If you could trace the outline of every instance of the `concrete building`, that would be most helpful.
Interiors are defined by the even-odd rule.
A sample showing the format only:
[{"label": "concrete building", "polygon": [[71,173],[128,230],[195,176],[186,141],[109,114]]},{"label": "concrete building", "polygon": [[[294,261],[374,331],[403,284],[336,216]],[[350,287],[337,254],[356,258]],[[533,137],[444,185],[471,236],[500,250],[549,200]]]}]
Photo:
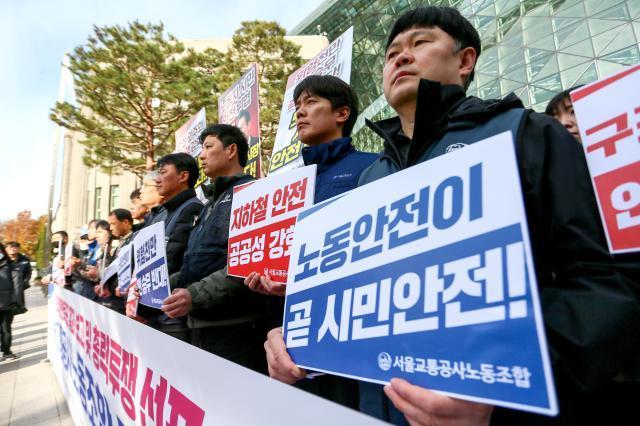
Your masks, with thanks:
[{"label": "concrete building", "polygon": [[[117,175],[109,175],[95,168],[87,167],[83,161],[85,147],[78,142],[84,137],[81,133],[67,131],[61,144],[63,153],[57,164],[61,177],[56,181],[56,194],[60,194],[55,199],[53,209],[52,231],[66,230],[72,239],[79,237],[81,227],[94,218],[106,218],[108,212],[116,208],[129,208],[130,202],[129,197],[131,192],[142,185],[140,179],[132,173],[125,173]],[[306,60],[310,59],[327,46],[329,42],[325,36],[312,35],[310,36],[289,36],[285,38],[301,46],[300,56]],[[205,40],[182,40],[184,45],[197,51],[202,51],[208,48],[214,48],[224,53],[231,45],[231,39],[207,39]]]}]

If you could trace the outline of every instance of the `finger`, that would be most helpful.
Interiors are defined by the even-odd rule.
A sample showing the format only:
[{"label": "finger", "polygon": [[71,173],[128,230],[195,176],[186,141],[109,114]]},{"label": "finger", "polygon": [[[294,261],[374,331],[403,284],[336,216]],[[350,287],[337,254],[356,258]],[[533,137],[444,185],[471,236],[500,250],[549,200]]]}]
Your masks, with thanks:
[{"label": "finger", "polygon": [[386,385],[384,388],[384,392],[398,410],[403,413],[408,420],[415,424],[422,425],[422,424],[427,425],[430,423],[430,414],[417,407],[404,398],[396,391],[394,387],[390,385]]}]

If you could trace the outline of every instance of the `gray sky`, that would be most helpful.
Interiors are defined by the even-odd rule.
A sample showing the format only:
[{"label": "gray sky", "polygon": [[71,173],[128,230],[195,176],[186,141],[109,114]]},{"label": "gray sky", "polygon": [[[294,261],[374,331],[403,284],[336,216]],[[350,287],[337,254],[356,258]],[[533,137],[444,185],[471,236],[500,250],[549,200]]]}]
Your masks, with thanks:
[{"label": "gray sky", "polygon": [[278,0],[99,0],[90,1],[69,0],[0,0],[0,159],[0,220],[12,218],[21,210],[31,210],[34,217],[46,212],[52,151],[55,127],[48,119],[49,110],[56,101],[63,53],[85,43],[94,25],[123,25],[137,18],[141,23],[164,21],[166,31],[181,39],[199,39],[231,36],[244,20],[276,20],[288,31],[314,10],[323,0],[290,1]]}]

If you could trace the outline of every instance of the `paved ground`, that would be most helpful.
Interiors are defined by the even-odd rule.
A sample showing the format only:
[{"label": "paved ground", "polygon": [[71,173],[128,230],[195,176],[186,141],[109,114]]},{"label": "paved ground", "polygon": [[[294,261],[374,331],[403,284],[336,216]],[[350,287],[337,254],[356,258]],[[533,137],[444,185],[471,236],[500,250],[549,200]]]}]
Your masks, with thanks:
[{"label": "paved ground", "polygon": [[16,316],[13,322],[13,338],[12,351],[20,357],[16,360],[0,362],[0,425],[6,426],[58,425],[62,426],[73,425],[73,421],[50,364],[45,362],[47,354],[47,305],[41,289],[32,287],[25,292],[26,303],[29,311],[22,315]]}]

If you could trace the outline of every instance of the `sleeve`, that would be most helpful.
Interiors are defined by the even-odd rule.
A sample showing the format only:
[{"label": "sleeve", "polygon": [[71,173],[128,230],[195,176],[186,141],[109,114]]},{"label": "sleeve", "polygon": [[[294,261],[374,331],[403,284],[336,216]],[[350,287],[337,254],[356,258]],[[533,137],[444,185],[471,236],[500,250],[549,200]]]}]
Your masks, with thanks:
[{"label": "sleeve", "polygon": [[33,272],[30,259],[26,257],[26,267],[24,273],[24,277],[23,277],[25,285],[25,288],[27,288],[31,279],[32,273]]},{"label": "sleeve", "polygon": [[248,290],[241,278],[231,277],[227,276],[227,267],[213,273],[203,279],[188,286],[187,288],[192,298],[192,302],[194,309],[209,309],[217,305],[221,305],[234,298],[245,293]]},{"label": "sleeve", "polygon": [[518,148],[523,188],[545,325],[556,376],[567,377],[573,385],[584,390],[593,388],[613,378],[640,353],[640,333],[636,330],[640,320],[640,284],[632,277],[637,275],[640,262],[630,262],[628,256],[623,262],[609,253],[582,147],[556,120],[531,112],[520,129]]},{"label": "sleeve", "polygon": [[169,274],[175,273],[179,271],[182,265],[182,261],[187,245],[195,217],[199,214],[202,208],[202,204],[191,204],[184,209],[181,213],[170,236],[166,246],[166,251],[168,264]]}]

